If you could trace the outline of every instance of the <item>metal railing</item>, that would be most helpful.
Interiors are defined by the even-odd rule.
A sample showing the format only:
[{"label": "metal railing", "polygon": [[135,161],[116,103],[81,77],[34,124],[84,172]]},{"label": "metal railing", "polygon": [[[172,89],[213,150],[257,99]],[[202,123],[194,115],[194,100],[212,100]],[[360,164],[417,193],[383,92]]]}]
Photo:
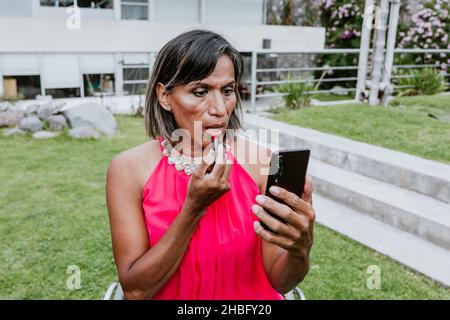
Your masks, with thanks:
[{"label": "metal railing", "polygon": [[[266,88],[291,83],[310,83],[316,86],[316,90],[311,90],[304,93],[309,94],[328,94],[335,91],[331,89],[320,89],[320,85],[325,83],[348,84],[344,89],[348,94],[356,92],[356,88],[358,65],[359,49],[331,49],[315,50],[293,51],[289,50],[279,51],[263,49],[265,50],[257,50],[252,52],[251,69],[250,80],[246,82],[250,87],[251,112],[255,112],[257,98],[282,97],[287,93],[275,92],[264,92]],[[397,79],[414,77],[409,75],[402,75],[396,74],[396,70],[409,70],[425,68],[440,68],[440,65],[432,64],[395,64],[399,60],[398,55],[413,55],[440,54],[445,53],[450,57],[450,49],[395,49],[394,54],[394,66],[391,78],[395,84]],[[284,54],[299,55],[299,61],[307,60],[310,65],[277,68],[271,67],[264,68],[259,65],[265,59],[271,59],[267,56],[279,56]],[[356,56],[355,65],[339,66],[316,66],[315,55],[342,55],[344,54],[351,54]],[[346,71],[353,72],[355,75],[339,77],[323,77],[323,72],[334,72],[336,71]],[[292,79],[286,79],[286,75],[295,73],[307,73],[309,77],[299,77]],[[450,73],[446,72],[442,75],[446,78],[446,90],[450,89],[449,79]],[[393,84],[393,89],[395,92],[406,87]],[[277,77],[264,77],[263,74],[275,74]],[[322,72],[322,76],[317,78],[317,72]]]}]

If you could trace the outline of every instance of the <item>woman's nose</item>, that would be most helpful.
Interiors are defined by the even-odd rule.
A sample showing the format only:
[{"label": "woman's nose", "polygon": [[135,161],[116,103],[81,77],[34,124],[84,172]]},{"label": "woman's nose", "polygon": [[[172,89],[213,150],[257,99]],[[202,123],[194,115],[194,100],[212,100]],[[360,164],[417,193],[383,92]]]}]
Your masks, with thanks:
[{"label": "woman's nose", "polygon": [[222,96],[221,92],[214,92],[212,102],[211,101],[212,104],[210,108],[209,109],[211,114],[217,115],[218,116],[222,116],[226,114],[226,110],[227,110],[225,102],[223,97]]}]

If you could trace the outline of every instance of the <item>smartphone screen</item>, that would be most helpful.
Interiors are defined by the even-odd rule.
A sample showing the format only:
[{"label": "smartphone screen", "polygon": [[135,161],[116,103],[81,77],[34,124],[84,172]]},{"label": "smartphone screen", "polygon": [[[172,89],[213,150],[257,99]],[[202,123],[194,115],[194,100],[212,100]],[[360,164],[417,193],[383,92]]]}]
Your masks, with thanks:
[{"label": "smartphone screen", "polygon": [[[287,150],[281,150],[272,154],[269,172],[267,179],[267,183],[265,191],[265,195],[281,203],[285,202],[269,192],[269,188],[274,185],[285,189],[301,197],[303,193],[309,160],[310,154],[310,149],[289,149]],[[282,221],[283,220],[276,215],[267,212],[277,219]],[[264,223],[260,223],[264,228],[269,229]]]}]

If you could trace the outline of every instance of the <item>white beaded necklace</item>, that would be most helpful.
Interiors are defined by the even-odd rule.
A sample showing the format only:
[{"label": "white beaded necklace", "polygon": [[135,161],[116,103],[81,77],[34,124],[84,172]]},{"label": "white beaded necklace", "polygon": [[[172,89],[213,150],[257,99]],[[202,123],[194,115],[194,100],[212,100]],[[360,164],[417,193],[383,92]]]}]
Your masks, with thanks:
[{"label": "white beaded necklace", "polygon": [[[162,154],[168,158],[169,165],[175,165],[175,170],[179,171],[183,170],[186,175],[191,175],[195,169],[202,161],[202,156],[198,157],[192,157],[185,155],[179,153],[172,145],[169,140],[165,139],[160,143],[163,149]],[[226,152],[228,152],[231,148],[227,142],[225,145]]]}]

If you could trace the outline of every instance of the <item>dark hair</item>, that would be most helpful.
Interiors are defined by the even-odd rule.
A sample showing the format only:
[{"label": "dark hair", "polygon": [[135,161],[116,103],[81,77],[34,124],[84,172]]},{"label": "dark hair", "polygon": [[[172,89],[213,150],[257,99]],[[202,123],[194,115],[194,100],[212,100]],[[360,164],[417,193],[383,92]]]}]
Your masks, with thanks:
[{"label": "dark hair", "polygon": [[[219,34],[206,30],[193,30],[184,33],[169,41],[158,53],[147,87],[145,109],[145,124],[147,133],[149,137],[154,138],[160,135],[168,139],[176,128],[176,123],[172,113],[162,108],[158,100],[156,92],[156,87],[159,82],[165,85],[166,90],[170,92],[177,86],[187,84],[193,81],[201,80],[209,76],[214,70],[218,60],[222,54],[228,55],[232,61],[234,66],[235,79],[237,86],[242,78],[243,68],[243,61],[241,56],[237,50],[226,40]],[[236,89],[237,103],[230,117],[227,129],[237,129],[241,128],[241,114],[242,110],[239,90]]]}]

